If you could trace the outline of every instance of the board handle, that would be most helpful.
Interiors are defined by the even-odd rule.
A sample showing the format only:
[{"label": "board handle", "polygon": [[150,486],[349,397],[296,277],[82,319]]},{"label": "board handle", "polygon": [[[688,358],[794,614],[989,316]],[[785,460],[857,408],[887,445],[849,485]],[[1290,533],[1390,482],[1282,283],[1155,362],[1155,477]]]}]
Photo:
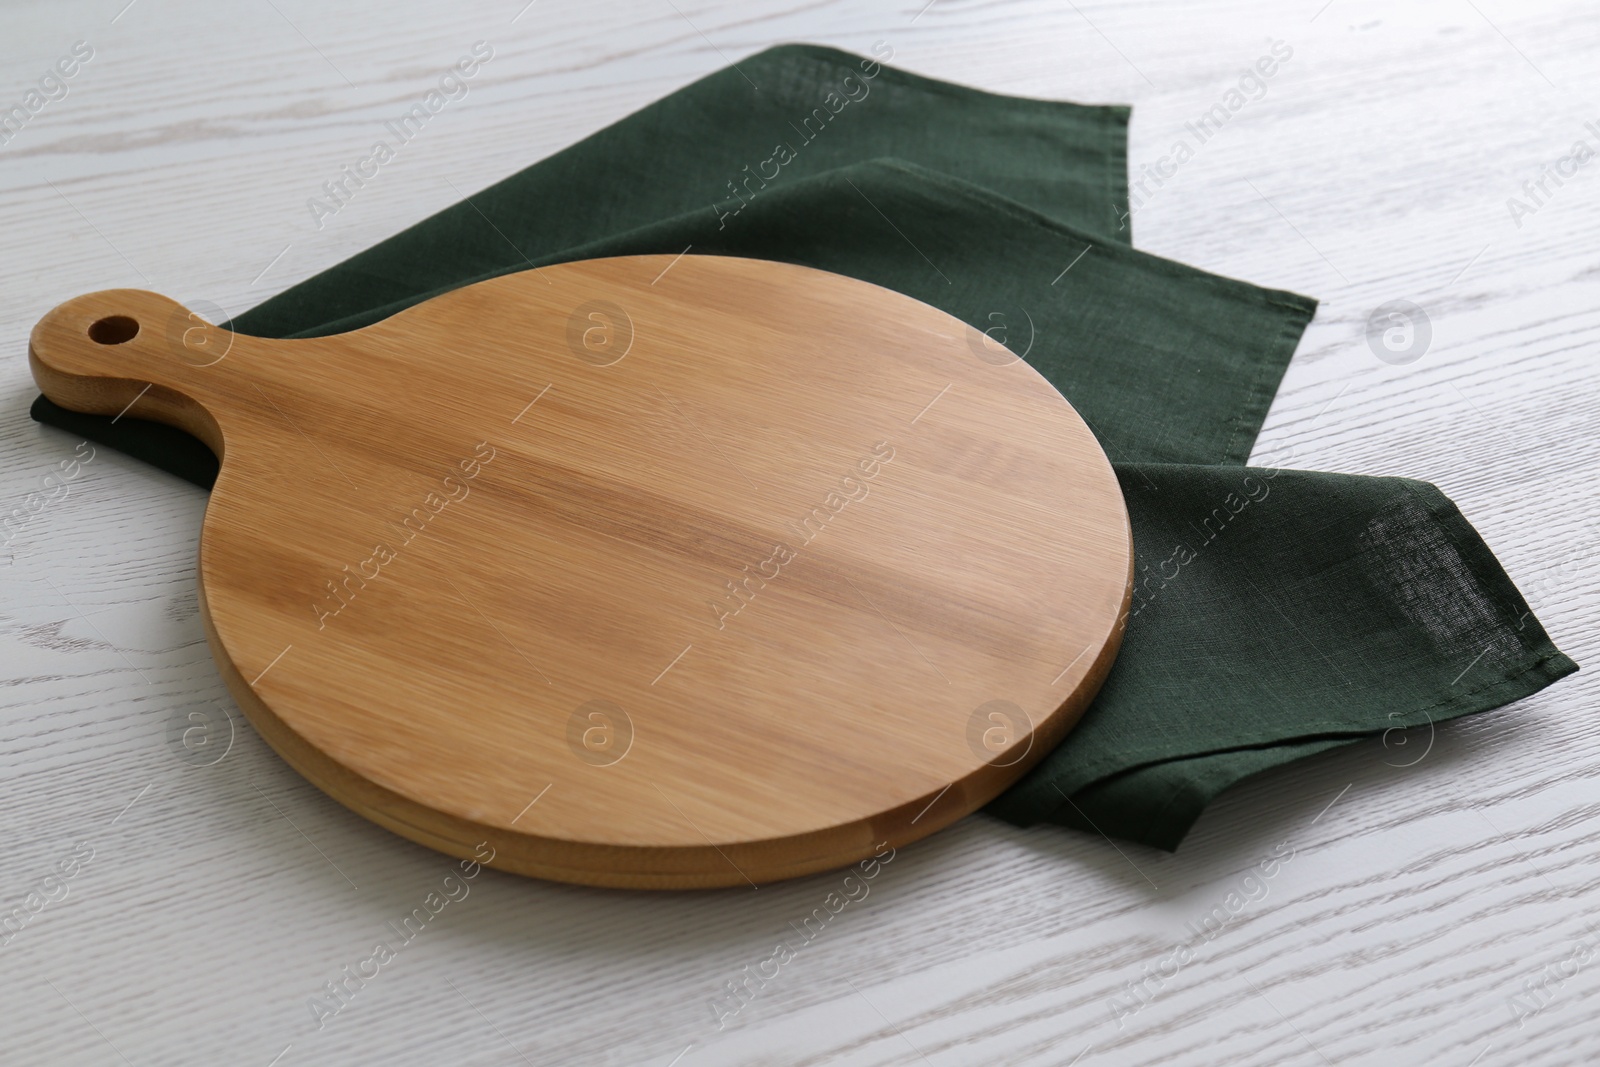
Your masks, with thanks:
[{"label": "board handle", "polygon": [[200,438],[220,459],[223,451],[222,433],[205,402],[225,391],[218,368],[235,350],[239,335],[209,321],[177,302],[150,291],[113,288],[70,299],[48,312],[34,327],[29,342],[29,364],[36,383],[47,398],[65,408],[83,413],[142,418],[174,425]]}]

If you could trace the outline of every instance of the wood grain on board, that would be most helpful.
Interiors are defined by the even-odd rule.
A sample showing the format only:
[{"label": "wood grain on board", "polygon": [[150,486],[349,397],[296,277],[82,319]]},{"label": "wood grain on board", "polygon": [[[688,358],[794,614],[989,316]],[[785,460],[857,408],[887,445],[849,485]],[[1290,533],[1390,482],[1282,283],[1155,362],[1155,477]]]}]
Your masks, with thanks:
[{"label": "wood grain on board", "polygon": [[1098,688],[1118,648],[1131,580],[1132,537],[1116,476],[1085,423],[1035,369],[952,316],[886,289],[806,267],[727,257],[635,256],[564,264],[474,283],[350,334],[291,342],[232,335],[155,293],[117,289],[72,299],[45,315],[33,333],[29,357],[42,390],[60,405],[97,414],[137,413],[194,432],[223,462],[201,532],[199,590],[209,639],[231,691],[262,735],[300,772],[352,809],[412,839],[464,858],[487,840],[501,869],[598,886],[677,888],[753,884],[847,865],[934,832],[986,803],[1058,743]]}]

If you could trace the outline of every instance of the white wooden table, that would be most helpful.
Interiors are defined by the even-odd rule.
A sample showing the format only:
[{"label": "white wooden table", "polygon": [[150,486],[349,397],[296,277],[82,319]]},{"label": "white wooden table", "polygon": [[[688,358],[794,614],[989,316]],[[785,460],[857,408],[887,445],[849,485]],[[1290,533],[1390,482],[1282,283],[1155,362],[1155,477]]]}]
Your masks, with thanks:
[{"label": "white wooden table", "polygon": [[[824,902],[835,875],[747,891],[667,895],[590,891],[485,872],[319,1028],[307,1001],[357,963],[439,884],[449,862],[352,816],[289,771],[242,722],[222,761],[195,767],[170,740],[190,710],[228,704],[197,619],[193,557],[206,494],[103,447],[17,531],[0,563],[0,904],[7,910],[36,888],[53,899],[0,949],[0,1061],[31,1064],[1034,1064],[1587,1064],[1600,1057],[1600,958],[1594,954],[1600,762],[1592,673],[1499,712],[1342,751],[1256,779],[1217,801],[1176,856],[1054,829],[1022,832],[980,815],[906,850],[719,1029],[712,1004]],[[1132,170],[1158,160],[1276,39],[1294,49],[1267,87],[1148,200],[1135,219],[1138,246],[1210,269],[1323,297],[1257,449],[1283,465],[1424,478],[1440,484],[1484,534],[1565,652],[1595,661],[1600,369],[1600,161],[1525,192],[1581,140],[1600,153],[1600,25],[1578,0],[1345,0],[820,2],[399,2],[34,0],[0,15],[0,111],[12,106],[82,40],[94,53],[0,152],[0,511],[22,505],[80,442],[28,420],[27,331],[50,306],[89,289],[136,285],[236,312],[727,62],[782,40],[812,40],[863,52],[885,39],[905,68],[1008,93],[1134,105]],[[305,201],[480,38],[495,58],[414,144],[319,229]],[[1412,300],[1430,319],[1431,348],[1405,365],[1379,361],[1365,339],[1368,314],[1390,300]],[[1251,900],[1179,968],[1170,950],[1241,886]],[[1275,850],[1293,856],[1270,879],[1240,880]]]}]

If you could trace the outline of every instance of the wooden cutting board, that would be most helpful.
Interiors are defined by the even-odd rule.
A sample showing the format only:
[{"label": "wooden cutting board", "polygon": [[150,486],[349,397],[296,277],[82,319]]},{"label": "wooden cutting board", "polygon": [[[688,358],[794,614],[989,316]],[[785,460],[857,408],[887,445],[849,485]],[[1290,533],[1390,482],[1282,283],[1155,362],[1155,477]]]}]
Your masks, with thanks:
[{"label": "wooden cutting board", "polygon": [[457,857],[493,850],[492,866],[546,878],[602,886],[669,888],[750,885],[845,865],[936,831],[995,797],[1063,738],[1108,673],[1132,583],[1130,525],[1112,468],[1082,419],[1038,373],[990,338],[928,305],[864,282],[793,265],[722,257],[638,256],[570,263],[495,278],[448,293],[359,331],[312,340],[266,340],[228,333],[162,296],[129,289],[86,294],[49,312],[31,334],[30,365],[44,394],[71,410],[165,421],[198,436],[223,460],[200,533],[200,602],[212,651],[234,697],[263,737],[295,768],[341,803],[401,835]]}]

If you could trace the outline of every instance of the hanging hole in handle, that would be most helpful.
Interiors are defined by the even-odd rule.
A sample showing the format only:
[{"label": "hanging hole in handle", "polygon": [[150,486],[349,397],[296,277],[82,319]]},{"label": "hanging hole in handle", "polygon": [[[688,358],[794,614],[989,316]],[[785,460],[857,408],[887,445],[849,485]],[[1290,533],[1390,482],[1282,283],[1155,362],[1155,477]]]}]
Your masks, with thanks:
[{"label": "hanging hole in handle", "polygon": [[116,345],[125,343],[133,339],[139,332],[139,323],[134,319],[127,316],[115,315],[97,320],[88,327],[88,334],[91,340],[102,345]]}]

